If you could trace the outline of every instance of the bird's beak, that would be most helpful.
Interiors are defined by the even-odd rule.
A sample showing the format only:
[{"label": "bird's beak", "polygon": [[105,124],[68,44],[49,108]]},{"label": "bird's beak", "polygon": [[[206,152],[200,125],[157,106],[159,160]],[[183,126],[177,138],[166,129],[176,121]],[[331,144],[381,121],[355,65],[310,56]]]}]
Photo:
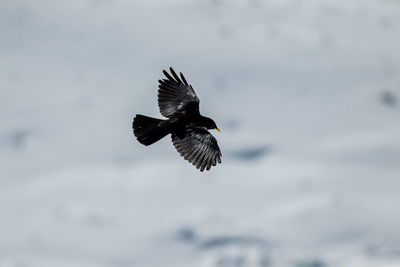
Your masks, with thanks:
[{"label": "bird's beak", "polygon": [[220,129],[216,128],[214,129],[217,130],[219,132],[221,132]]}]

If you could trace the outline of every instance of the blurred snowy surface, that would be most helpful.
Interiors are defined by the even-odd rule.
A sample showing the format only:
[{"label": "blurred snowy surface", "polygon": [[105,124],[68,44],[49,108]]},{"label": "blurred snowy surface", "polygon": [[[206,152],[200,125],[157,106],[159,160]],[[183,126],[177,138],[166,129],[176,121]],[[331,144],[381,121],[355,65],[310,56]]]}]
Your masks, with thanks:
[{"label": "blurred snowy surface", "polygon": [[[0,0],[0,267],[127,267],[131,266],[150,267],[285,267],[393,267],[400,264],[400,1],[390,0],[327,1],[323,0],[178,1],[72,0],[58,1]],[[201,173],[181,158],[167,138],[150,147],[141,146],[132,136],[131,120],[136,113],[160,117],[157,106],[157,81],[168,66],[183,72],[200,96],[202,113],[214,118],[222,133],[214,132],[223,153],[223,163],[209,172]]]}]

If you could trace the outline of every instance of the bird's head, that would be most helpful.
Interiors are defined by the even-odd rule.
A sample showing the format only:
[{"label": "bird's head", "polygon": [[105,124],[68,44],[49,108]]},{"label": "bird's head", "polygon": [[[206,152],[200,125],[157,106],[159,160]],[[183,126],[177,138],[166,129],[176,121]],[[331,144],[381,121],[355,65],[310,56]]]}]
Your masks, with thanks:
[{"label": "bird's head", "polygon": [[212,119],[207,117],[203,117],[202,123],[204,127],[206,127],[208,129],[214,129],[220,132],[221,132],[218,128],[216,124]]}]

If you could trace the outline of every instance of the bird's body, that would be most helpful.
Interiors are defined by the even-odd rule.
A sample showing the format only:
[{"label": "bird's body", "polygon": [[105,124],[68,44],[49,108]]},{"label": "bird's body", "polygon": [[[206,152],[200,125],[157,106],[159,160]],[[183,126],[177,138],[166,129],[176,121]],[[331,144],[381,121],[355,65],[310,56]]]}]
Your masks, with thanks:
[{"label": "bird's body", "polygon": [[153,144],[170,133],[173,143],[179,154],[203,172],[204,168],[208,170],[213,166],[221,162],[221,153],[216,140],[206,129],[218,129],[214,121],[210,118],[201,115],[199,109],[199,100],[192,86],[188,84],[184,76],[180,72],[180,79],[171,67],[170,69],[172,76],[164,70],[163,72],[167,79],[159,80],[158,104],[161,114],[168,119],[162,120],[137,114],[133,121],[133,128],[134,134],[139,142],[147,146]]}]

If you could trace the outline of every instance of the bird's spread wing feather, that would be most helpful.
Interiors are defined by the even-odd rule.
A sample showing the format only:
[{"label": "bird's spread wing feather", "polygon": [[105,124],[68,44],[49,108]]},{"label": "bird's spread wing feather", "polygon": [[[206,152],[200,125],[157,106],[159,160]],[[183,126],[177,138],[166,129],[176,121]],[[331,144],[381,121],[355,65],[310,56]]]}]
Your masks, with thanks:
[{"label": "bird's spread wing feather", "polygon": [[161,114],[166,117],[170,118],[178,113],[199,113],[199,100],[192,86],[188,84],[188,83],[182,73],[180,73],[180,78],[171,67],[170,69],[171,75],[167,71],[163,70],[163,72],[167,79],[163,79],[159,80],[158,100],[158,104]]},{"label": "bird's spread wing feather", "polygon": [[217,143],[216,139],[204,128],[197,127],[193,128],[187,127],[185,133],[181,134],[173,133],[172,136],[172,141],[176,149],[184,159],[188,161],[202,171],[206,170],[210,170],[211,166],[216,166],[217,163],[221,163],[221,159],[222,155]]}]

